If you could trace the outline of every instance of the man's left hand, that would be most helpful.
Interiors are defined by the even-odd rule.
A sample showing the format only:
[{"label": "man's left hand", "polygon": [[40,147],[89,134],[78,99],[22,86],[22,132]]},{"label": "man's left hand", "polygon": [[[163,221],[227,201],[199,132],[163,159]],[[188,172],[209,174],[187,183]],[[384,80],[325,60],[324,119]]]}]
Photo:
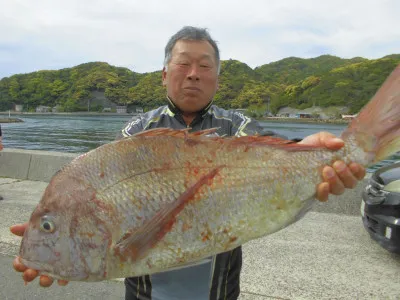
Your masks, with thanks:
[{"label": "man's left hand", "polygon": [[[346,188],[353,188],[357,185],[358,181],[363,179],[366,173],[365,169],[362,165],[355,163],[351,163],[347,165],[342,161],[338,160],[333,163],[332,166],[325,166],[322,171],[322,177],[324,181],[317,186],[316,198],[320,201],[328,201],[329,194],[340,195],[344,192]],[[299,144],[305,144],[320,147],[325,147],[332,150],[337,150],[344,146],[344,142],[333,134],[326,132],[321,132],[309,136],[303,139]]]}]

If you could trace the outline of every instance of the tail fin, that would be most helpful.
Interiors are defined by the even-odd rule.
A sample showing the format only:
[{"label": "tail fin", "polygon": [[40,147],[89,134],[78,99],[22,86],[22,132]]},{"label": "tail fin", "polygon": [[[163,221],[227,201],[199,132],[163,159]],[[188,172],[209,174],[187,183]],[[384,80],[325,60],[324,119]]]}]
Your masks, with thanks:
[{"label": "tail fin", "polygon": [[375,163],[395,153],[400,150],[400,65],[398,65],[392,73],[388,77],[369,103],[364,107],[343,133],[341,137],[345,140],[350,136],[354,137],[359,145],[367,153],[372,157],[370,163]]}]

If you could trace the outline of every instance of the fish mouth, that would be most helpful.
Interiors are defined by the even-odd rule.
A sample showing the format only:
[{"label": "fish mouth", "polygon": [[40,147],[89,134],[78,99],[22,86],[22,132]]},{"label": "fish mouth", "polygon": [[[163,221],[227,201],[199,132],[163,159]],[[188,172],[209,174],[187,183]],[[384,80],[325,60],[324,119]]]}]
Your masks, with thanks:
[{"label": "fish mouth", "polygon": [[35,261],[28,260],[21,257],[20,256],[20,261],[27,267],[31,269],[33,269],[39,271],[40,274],[44,274],[57,278],[60,277],[54,274],[54,269],[52,266]]},{"label": "fish mouth", "polygon": [[48,264],[44,264],[40,262],[36,261],[28,260],[21,257],[20,258],[20,262],[22,263],[27,267],[38,271],[40,275],[44,275],[49,276],[55,279],[67,280],[70,281],[75,280],[77,281],[86,280],[90,277],[86,274],[80,273],[73,273],[71,274],[67,272],[63,271],[61,271],[61,275],[58,271],[57,272],[54,266]]}]

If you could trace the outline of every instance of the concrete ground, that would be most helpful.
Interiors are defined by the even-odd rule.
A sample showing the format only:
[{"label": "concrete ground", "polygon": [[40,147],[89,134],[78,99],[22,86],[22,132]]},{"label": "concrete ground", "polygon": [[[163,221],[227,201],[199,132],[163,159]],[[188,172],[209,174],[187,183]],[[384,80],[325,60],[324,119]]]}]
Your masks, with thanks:
[{"label": "concrete ground", "polygon": [[[346,209],[347,214],[340,213],[340,208],[330,209],[331,213],[322,212],[325,204],[327,208],[339,199],[331,199],[331,203],[318,205],[314,211],[309,213],[297,223],[277,233],[244,245],[244,263],[241,281],[242,293],[240,299],[245,300],[290,299],[400,299],[400,257],[388,252],[372,241],[362,225],[361,219],[358,213],[359,201]],[[47,184],[46,182],[0,178],[0,193],[4,198],[0,203],[0,299],[124,299],[124,284],[119,281],[109,281],[98,283],[84,283],[72,282],[65,287],[54,286],[48,289],[40,288],[36,281],[24,286],[20,273],[15,272],[12,267],[12,259],[18,252],[19,238],[9,233],[9,226],[27,220]],[[360,197],[359,191],[352,191],[352,197]]]}]

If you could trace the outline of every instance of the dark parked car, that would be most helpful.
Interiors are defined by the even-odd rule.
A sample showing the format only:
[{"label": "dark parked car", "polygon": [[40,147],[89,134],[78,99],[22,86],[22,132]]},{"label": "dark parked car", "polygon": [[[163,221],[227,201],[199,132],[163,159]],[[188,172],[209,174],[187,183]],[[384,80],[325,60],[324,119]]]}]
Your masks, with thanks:
[{"label": "dark parked car", "polygon": [[361,213],[364,226],[372,238],[378,242],[382,247],[392,252],[400,253],[400,162],[378,169],[371,177],[367,186],[362,193]]}]

